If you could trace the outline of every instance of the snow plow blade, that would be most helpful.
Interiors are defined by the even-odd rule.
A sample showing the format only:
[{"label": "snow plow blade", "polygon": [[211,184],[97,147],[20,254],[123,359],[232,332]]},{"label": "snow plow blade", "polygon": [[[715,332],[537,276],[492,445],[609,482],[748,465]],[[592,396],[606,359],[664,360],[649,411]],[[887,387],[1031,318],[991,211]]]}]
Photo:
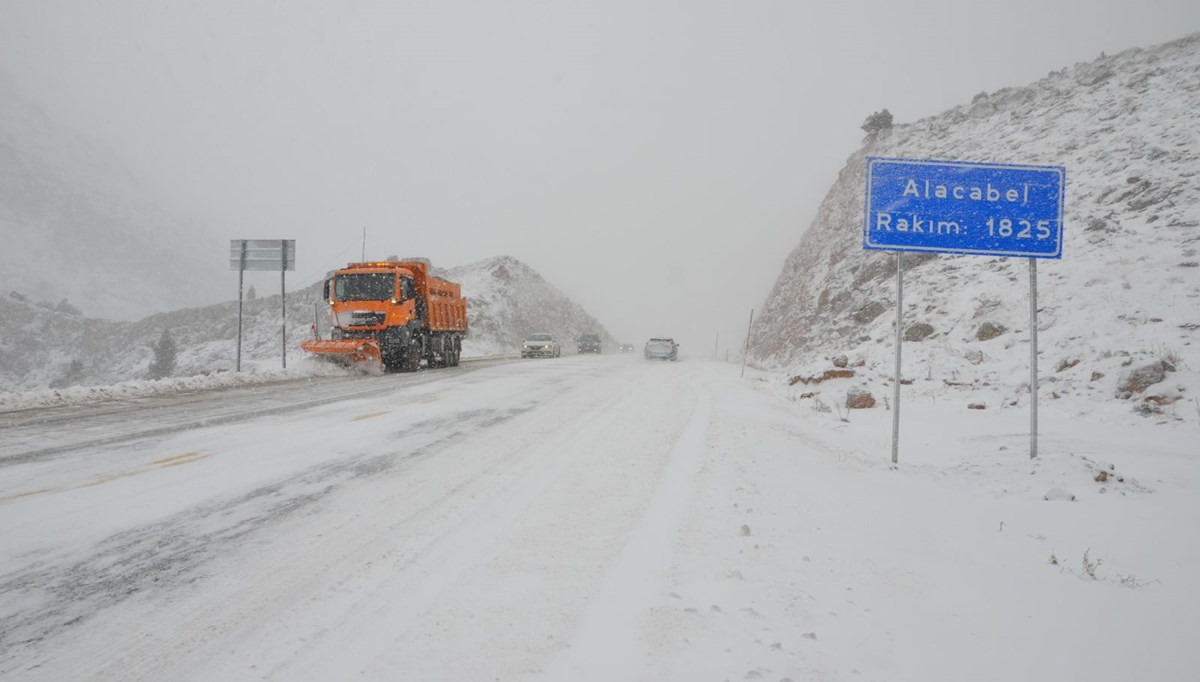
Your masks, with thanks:
[{"label": "snow plow blade", "polygon": [[347,364],[354,364],[368,362],[381,363],[381,353],[378,345],[374,340],[362,339],[338,339],[336,340],[312,340],[304,342],[301,346],[302,349],[326,359]]}]

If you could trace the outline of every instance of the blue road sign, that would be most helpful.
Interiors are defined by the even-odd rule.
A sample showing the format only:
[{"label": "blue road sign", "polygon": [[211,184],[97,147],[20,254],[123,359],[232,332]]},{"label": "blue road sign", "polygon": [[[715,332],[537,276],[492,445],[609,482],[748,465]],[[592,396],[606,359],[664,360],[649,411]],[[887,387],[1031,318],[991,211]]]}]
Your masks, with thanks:
[{"label": "blue road sign", "polygon": [[875,250],[908,251],[1061,259],[1065,171],[1064,167],[880,158],[868,157],[867,166],[863,248]]}]

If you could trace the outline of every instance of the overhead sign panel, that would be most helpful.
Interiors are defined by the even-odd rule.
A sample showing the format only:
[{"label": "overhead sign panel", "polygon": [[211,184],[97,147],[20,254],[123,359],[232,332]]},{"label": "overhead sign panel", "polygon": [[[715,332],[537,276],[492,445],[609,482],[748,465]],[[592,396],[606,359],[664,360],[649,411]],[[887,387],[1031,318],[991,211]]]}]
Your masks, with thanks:
[{"label": "overhead sign panel", "polygon": [[233,239],[230,246],[230,270],[280,271],[282,270],[295,271],[295,240],[243,240]]},{"label": "overhead sign panel", "polygon": [[1046,166],[898,159],[868,157],[864,227],[864,249],[1060,259],[1062,254],[1063,195],[1065,186],[1065,168],[1056,166]]}]

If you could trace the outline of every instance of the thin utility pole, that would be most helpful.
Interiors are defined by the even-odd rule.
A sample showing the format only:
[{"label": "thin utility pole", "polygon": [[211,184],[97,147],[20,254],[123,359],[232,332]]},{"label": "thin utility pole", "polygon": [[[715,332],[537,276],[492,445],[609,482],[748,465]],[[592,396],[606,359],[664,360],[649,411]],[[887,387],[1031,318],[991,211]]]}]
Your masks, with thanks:
[{"label": "thin utility pole", "polygon": [[752,308],[750,314],[750,318],[743,354],[743,363],[741,373],[741,377],[744,378],[744,374],[748,353],[748,347],[751,333],[754,311]]}]

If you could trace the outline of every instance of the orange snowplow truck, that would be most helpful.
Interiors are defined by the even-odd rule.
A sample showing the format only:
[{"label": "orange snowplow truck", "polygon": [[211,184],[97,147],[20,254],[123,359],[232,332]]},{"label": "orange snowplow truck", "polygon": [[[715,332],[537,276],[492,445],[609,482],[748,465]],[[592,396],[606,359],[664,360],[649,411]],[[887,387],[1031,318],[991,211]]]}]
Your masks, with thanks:
[{"label": "orange snowplow truck", "polygon": [[467,330],[466,300],[461,295],[461,285],[429,275],[429,261],[417,260],[353,263],[335,272],[324,282],[324,299],[328,302],[333,328],[330,340],[309,340],[300,346],[306,351],[331,359],[349,362],[377,362],[388,372],[418,370],[423,360],[428,367],[458,366],[461,353],[462,339]]}]

